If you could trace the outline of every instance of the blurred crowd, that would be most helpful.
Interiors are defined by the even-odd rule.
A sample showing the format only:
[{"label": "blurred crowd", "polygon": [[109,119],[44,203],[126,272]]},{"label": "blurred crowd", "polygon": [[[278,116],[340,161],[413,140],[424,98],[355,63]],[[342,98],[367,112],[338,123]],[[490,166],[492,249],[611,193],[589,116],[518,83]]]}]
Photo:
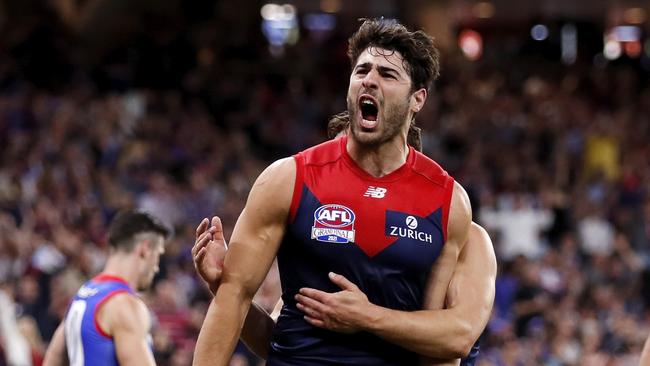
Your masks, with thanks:
[{"label": "blurred crowd", "polygon": [[[199,20],[187,27],[156,27],[90,65],[68,56],[77,45],[60,15],[53,11],[24,27],[0,35],[0,350],[0,365],[39,365],[49,340],[77,288],[101,269],[107,254],[106,230],[112,216],[121,209],[140,208],[154,213],[174,229],[153,288],[142,296],[152,308],[155,357],[160,365],[189,365],[210,294],[194,273],[190,252],[196,227],[202,218],[220,215],[228,238],[254,179],[269,162],[325,140],[327,117],[344,109],[349,67],[344,53],[347,28],[317,40],[305,36],[281,56],[271,56],[255,24],[246,36],[223,37],[225,16]],[[472,63],[447,50],[441,76],[417,120],[424,132],[424,152],[442,164],[469,192],[476,220],[489,230],[497,252],[499,272],[493,317],[483,336],[479,365],[634,365],[650,328],[650,122],[650,88],[642,71],[626,65],[591,66],[588,62],[571,67],[519,54],[503,57],[487,52],[482,62]],[[273,269],[256,298],[269,311],[279,296],[279,277]],[[260,362],[240,345],[231,365],[255,365]]]}]

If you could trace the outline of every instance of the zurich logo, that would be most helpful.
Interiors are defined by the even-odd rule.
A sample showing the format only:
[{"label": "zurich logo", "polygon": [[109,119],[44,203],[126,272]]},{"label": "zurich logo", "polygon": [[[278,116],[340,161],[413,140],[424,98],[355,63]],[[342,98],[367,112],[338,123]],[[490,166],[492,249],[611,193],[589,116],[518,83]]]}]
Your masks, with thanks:
[{"label": "zurich logo", "polygon": [[413,215],[409,215],[398,213],[389,213],[386,223],[386,235],[407,239],[415,240],[420,242],[432,244],[434,239],[432,231],[433,225],[426,218]]},{"label": "zurich logo", "polygon": [[412,229],[416,229],[418,227],[418,223],[416,218],[413,216],[407,216],[405,220],[405,222],[408,228]]}]

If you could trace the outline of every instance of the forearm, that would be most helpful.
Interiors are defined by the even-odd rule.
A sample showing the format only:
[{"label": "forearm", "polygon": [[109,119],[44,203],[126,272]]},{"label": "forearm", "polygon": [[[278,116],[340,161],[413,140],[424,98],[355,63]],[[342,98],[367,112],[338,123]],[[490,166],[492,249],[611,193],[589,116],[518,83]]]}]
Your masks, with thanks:
[{"label": "forearm", "polygon": [[[265,359],[267,358],[268,350],[268,345],[270,341],[275,323],[274,319],[259,305],[254,302],[252,302],[245,319],[241,334],[241,338],[248,348],[259,357]],[[219,287],[219,283],[209,285],[210,292],[215,296]]]},{"label": "forearm", "polygon": [[241,338],[243,341],[251,351],[261,358],[266,359],[268,352],[268,347],[272,334],[275,323],[269,314],[260,306],[254,302],[253,302],[247,314],[241,334]]},{"label": "forearm", "polygon": [[199,366],[228,365],[237,342],[246,315],[251,304],[252,296],[239,285],[234,283],[223,283],[220,287],[208,310],[197,340],[194,355],[193,366]]},{"label": "forearm", "polygon": [[422,310],[409,312],[394,310],[370,304],[368,313],[372,320],[366,323],[369,331],[391,342],[401,346],[425,357],[447,359],[456,359],[464,356],[464,342],[460,342],[465,338],[471,327],[458,309],[443,310],[446,294],[457,260],[457,249],[449,244],[445,248],[434,266],[430,275],[431,278],[427,287],[427,294],[423,304]]},{"label": "forearm", "polygon": [[[463,289],[462,298],[452,299],[448,309],[430,310],[424,310],[412,312],[397,311],[372,305],[367,312],[369,316],[364,324],[365,329],[387,340],[424,356],[442,359],[463,358],[469,353],[473,344],[477,341],[488,322],[491,314],[494,296],[494,287],[493,274],[482,279],[458,275],[454,285]],[[491,268],[490,272],[496,272],[495,268]]]},{"label": "forearm", "polygon": [[366,330],[386,340],[426,357],[450,360],[464,357],[480,334],[476,334],[469,319],[456,309],[426,310],[407,312],[394,310],[372,305],[366,325]]},{"label": "forearm", "polygon": [[462,296],[458,295],[450,299],[447,309],[431,310],[424,310],[413,312],[398,311],[379,307],[371,304],[371,308],[366,312],[370,315],[364,326],[371,332],[385,339],[425,356],[443,359],[460,358],[465,357],[470,351],[473,344],[477,341],[488,322],[491,314],[495,291],[494,286],[494,277],[496,273],[496,266],[494,262],[490,262],[486,277],[479,278],[470,273],[458,274],[452,284],[453,289],[462,289]]}]

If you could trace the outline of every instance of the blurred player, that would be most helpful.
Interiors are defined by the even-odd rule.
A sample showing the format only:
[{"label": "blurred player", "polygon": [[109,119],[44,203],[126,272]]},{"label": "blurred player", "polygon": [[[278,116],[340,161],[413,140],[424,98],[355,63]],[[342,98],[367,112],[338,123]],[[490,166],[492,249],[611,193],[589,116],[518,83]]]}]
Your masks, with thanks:
[{"label": "blurred player", "polygon": [[114,219],[109,229],[108,240],[111,252],[102,273],[87,282],[79,289],[72,302],[61,325],[56,330],[45,356],[44,366],[66,365],[77,366],[144,365],[155,365],[151,348],[149,331],[151,326],[149,311],[143,301],[136,295],[135,291],[147,289],[152,283],[154,276],[158,271],[159,259],[164,252],[164,242],[170,231],[151,215],[141,212],[122,212]]}]

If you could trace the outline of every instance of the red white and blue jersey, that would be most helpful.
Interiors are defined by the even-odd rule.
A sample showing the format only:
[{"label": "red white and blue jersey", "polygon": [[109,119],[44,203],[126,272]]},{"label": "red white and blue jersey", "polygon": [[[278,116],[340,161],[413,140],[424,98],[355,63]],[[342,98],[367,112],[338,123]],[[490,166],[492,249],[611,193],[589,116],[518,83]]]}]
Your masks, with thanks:
[{"label": "red white and blue jersey", "polygon": [[297,309],[294,297],[303,286],[330,292],[341,290],[328,279],[329,271],[341,274],[357,285],[374,304],[396,310],[413,311],[422,309],[427,281],[433,265],[439,256],[445,242],[448,216],[454,181],[439,165],[424,155],[410,148],[406,163],[395,171],[380,178],[373,177],[360,168],[346,152],[347,137],[343,136],[311,148],[294,156],[297,171],[287,230],[278,253],[278,262],[281,279],[284,305],[273,334],[269,352],[268,365],[413,365],[419,361],[416,354],[369,333],[343,334],[313,327],[303,319],[304,314]]},{"label": "red white and blue jersey", "polygon": [[131,287],[122,278],[106,275],[99,275],[84,284],[75,295],[64,319],[64,325],[67,352],[70,362],[70,366],[119,366],[115,350],[115,345],[112,337],[104,332],[97,321],[97,314],[102,305],[115,295],[122,293],[134,293]]}]

